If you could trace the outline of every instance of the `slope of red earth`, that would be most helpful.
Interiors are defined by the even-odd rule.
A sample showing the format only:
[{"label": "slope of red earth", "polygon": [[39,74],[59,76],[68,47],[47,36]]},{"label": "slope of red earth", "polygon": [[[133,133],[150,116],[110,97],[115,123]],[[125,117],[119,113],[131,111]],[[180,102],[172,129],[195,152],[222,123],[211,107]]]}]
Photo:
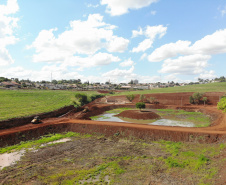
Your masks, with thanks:
[{"label": "slope of red earth", "polygon": [[[125,107],[135,108],[135,103],[139,101],[139,95],[136,96],[132,103],[128,102],[125,96],[112,96],[99,99],[85,106],[90,110],[85,112],[74,110],[60,118],[47,118],[42,120],[42,124],[32,124],[28,122],[22,124],[23,126],[7,129],[0,130],[0,147],[19,143],[20,142],[36,138],[51,133],[57,133],[71,131],[82,133],[92,133],[103,134],[107,136],[128,137],[132,136],[144,140],[157,140],[161,139],[173,141],[196,142],[215,143],[213,142],[222,143],[226,143],[226,114],[216,108],[217,103],[219,99],[224,93],[206,93],[205,95],[209,100],[209,105],[206,106],[202,105],[189,105],[189,96],[194,93],[172,93],[168,94],[155,94],[145,95],[147,99],[154,96],[158,101],[160,103],[156,105],[147,103],[145,107],[153,109],[157,108],[178,109],[183,109],[189,111],[199,111],[210,116],[212,121],[211,125],[208,127],[199,128],[183,127],[175,127],[159,126],[130,123],[95,121],[90,120],[90,116],[95,116],[101,114],[106,111],[116,108]],[[223,182],[226,178],[224,172],[225,168],[223,168],[221,173]]]},{"label": "slope of red earth", "polygon": [[[28,121],[25,125],[8,129],[0,130],[0,147],[1,147],[18,143],[23,140],[26,140],[38,137],[45,134],[58,132],[73,131],[85,133],[99,133],[107,135],[113,135],[116,133],[122,133],[126,137],[132,135],[144,139],[150,139],[155,140],[162,139],[174,141],[184,141],[207,142],[226,142],[226,114],[217,109],[216,105],[219,98],[223,93],[206,93],[206,95],[210,101],[208,106],[201,105],[195,106],[188,104],[189,96],[193,93],[172,93],[168,94],[158,94],[144,95],[147,97],[155,97],[160,103],[156,105],[152,104],[146,104],[146,108],[153,108],[151,109],[159,108],[182,109],[189,111],[200,111],[210,116],[212,120],[212,124],[208,127],[199,128],[155,126],[151,125],[144,125],[129,123],[107,122],[94,121],[90,120],[90,116],[95,116],[101,114],[106,111],[116,108],[125,107],[129,107],[134,108],[136,102],[129,103],[125,96],[111,96],[99,99],[87,105],[89,111],[85,113],[81,111],[77,112],[75,110],[70,113],[60,118],[52,118],[44,119],[42,124],[30,124]],[[137,99],[138,95],[134,98]],[[182,107],[181,104],[181,98],[182,100]]]},{"label": "slope of red earth", "polygon": [[147,110],[141,110],[143,111],[135,110],[126,110],[114,116],[128,118],[132,119],[145,120],[155,119],[159,119],[160,117],[159,115],[151,111]]}]

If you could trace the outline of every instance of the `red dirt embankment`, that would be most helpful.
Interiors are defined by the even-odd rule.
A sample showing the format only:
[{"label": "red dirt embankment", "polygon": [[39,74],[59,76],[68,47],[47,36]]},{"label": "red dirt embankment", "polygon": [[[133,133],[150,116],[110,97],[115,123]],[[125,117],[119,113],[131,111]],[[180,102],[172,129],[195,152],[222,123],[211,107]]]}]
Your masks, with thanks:
[{"label": "red dirt embankment", "polygon": [[[183,108],[180,103],[180,97],[189,97],[189,93],[171,93],[169,94],[160,94],[156,95],[160,103],[159,105],[147,104],[146,108],[168,108],[183,109],[202,112],[209,115],[213,121],[210,127],[202,128],[194,128],[172,127],[161,126],[145,125],[134,124],[128,123],[108,122],[92,121],[83,119],[89,119],[90,116],[94,116],[102,113],[107,110],[120,107],[134,107],[136,103],[122,104],[114,104],[111,100],[111,104],[103,104],[93,103],[86,105],[90,111],[86,113],[79,112],[65,116],[68,118],[51,118],[44,120],[42,124],[30,124],[10,129],[0,130],[0,147],[18,143],[23,140],[27,140],[39,137],[46,134],[51,133],[70,131],[74,131],[84,133],[99,133],[104,134],[107,136],[112,136],[116,135],[124,137],[130,137],[132,136],[147,140],[155,140],[162,139],[174,141],[183,141],[206,142],[226,142],[226,115],[215,106],[219,93],[212,93],[212,97],[209,98],[212,105],[204,106],[205,105],[194,106],[190,105],[184,106],[188,100],[184,101]],[[117,100],[118,103],[125,100],[125,96],[121,96],[119,97],[109,97],[113,100]],[[147,96],[153,97],[153,94]]]},{"label": "red dirt embankment", "polygon": [[147,111],[143,110],[144,111],[134,110],[126,110],[116,115],[115,116],[127,118],[134,119],[148,120],[153,119],[159,119],[160,117],[159,115],[151,111]]}]

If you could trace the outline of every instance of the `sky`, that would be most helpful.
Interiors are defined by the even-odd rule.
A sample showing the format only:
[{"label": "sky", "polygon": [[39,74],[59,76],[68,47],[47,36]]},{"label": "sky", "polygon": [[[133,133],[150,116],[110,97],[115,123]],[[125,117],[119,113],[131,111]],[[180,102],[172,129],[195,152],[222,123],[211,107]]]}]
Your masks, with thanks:
[{"label": "sky", "polygon": [[170,81],[179,82],[187,82],[196,81],[200,78],[205,79],[211,79],[226,75],[226,0],[191,0],[187,1],[175,0],[71,0],[0,0],[0,76],[10,78],[29,79],[33,81],[71,79],[80,79],[84,82],[103,82],[121,83],[136,79],[143,83],[166,82]]}]

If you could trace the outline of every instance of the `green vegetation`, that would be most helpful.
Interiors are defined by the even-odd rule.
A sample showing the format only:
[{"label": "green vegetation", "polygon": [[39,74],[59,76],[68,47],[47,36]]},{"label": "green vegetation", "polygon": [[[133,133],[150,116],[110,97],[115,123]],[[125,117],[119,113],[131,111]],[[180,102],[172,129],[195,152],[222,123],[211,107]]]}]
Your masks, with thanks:
[{"label": "green vegetation", "polygon": [[[74,99],[75,91],[63,91],[43,90],[0,90],[0,120],[4,120],[8,119],[13,118],[28,116],[36,114],[41,113],[52,111],[60,108],[65,106],[72,105],[72,100]],[[89,91],[85,92],[88,97],[88,101],[92,101],[90,97],[94,95],[97,92],[92,91]]]},{"label": "green vegetation", "polygon": [[[218,182],[221,168],[225,162],[224,157],[226,144],[208,144],[190,143],[174,142],[162,140],[156,141],[145,141],[134,138],[120,138],[116,139],[117,136],[108,137],[93,135],[82,135],[70,132],[65,135],[72,137],[72,141],[60,145],[48,146],[35,152],[28,150],[18,163],[13,166],[2,169],[3,177],[9,176],[14,178],[6,178],[4,184],[76,184],[117,184],[121,185],[128,184],[146,184],[150,182],[154,184],[160,184],[163,182],[166,184],[214,184]],[[53,137],[45,136],[44,138]]]},{"label": "green vegetation", "polygon": [[138,94],[144,94],[161,93],[171,93],[188,92],[198,92],[202,93],[207,92],[225,92],[226,86],[226,82],[221,82],[219,83],[198,84],[190,85],[176,87],[160,88],[150,90],[134,91],[127,91],[119,93],[116,93],[115,96],[120,95]]},{"label": "green vegetation", "polygon": [[209,117],[204,114],[200,112],[188,112],[183,110],[165,109],[157,109],[157,114],[158,114],[162,117],[166,119],[168,119],[180,121],[189,121],[195,124],[196,127],[206,127],[210,125],[211,121]]},{"label": "green vegetation", "polygon": [[222,97],[218,103],[217,107],[219,107],[217,108],[224,111],[222,112],[226,112],[226,97]]},{"label": "green vegetation", "polygon": [[131,103],[135,97],[134,94],[129,94],[131,95],[127,95],[126,97]]},{"label": "green vegetation", "polygon": [[139,100],[142,102],[144,102],[146,97],[142,94],[141,93]]},{"label": "green vegetation", "polygon": [[137,102],[139,103],[136,103],[136,108],[140,109],[141,112],[142,107],[144,110],[145,106],[145,103],[141,102]]},{"label": "green vegetation", "polygon": [[[15,145],[6,147],[4,148],[0,148],[0,153],[5,153],[13,151],[17,151],[23,149],[33,148],[37,148],[41,146],[43,144],[51,142],[65,138],[76,137],[83,137],[87,138],[92,136],[88,134],[82,135],[79,133],[71,132],[67,132],[69,133],[61,134],[52,134],[46,135],[41,137],[41,139],[35,140],[25,141],[27,142],[21,141],[20,144]],[[24,137],[26,137],[25,135]]]}]

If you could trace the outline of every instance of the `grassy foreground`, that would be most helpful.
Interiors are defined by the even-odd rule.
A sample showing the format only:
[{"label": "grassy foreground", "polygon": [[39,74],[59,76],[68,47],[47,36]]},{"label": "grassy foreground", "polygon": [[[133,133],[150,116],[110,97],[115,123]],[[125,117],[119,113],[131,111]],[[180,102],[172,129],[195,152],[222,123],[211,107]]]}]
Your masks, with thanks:
[{"label": "grassy foreground", "polygon": [[188,92],[226,92],[226,82],[221,82],[219,83],[200,84],[190,85],[176,87],[162,88],[155,89],[149,90],[142,90],[132,91],[128,91],[117,93],[116,92],[113,96],[121,95],[136,94],[144,94],[161,93],[171,93]]},{"label": "grassy foreground", "polygon": [[159,141],[144,141],[133,138],[120,138],[120,136],[105,137],[102,135],[84,135],[70,132],[71,133],[52,135],[46,136],[38,140],[28,141],[14,147],[14,150],[30,147],[36,148],[37,144],[44,143],[58,139],[70,137],[71,141],[64,143],[60,143],[40,148],[35,152],[29,149],[18,163],[10,167],[5,167],[0,174],[0,182],[5,182],[2,184],[83,184],[89,185],[110,184],[126,185],[137,184],[201,184],[220,184],[220,178],[225,169],[225,158],[223,157],[226,153],[226,144],[208,144],[188,143],[174,142],[161,140]]},{"label": "grassy foreground", "polygon": [[[31,115],[41,113],[52,111],[68,105],[72,105],[72,99],[73,99],[76,92],[74,91],[64,91],[42,90],[1,90],[0,88],[0,121],[12,118],[28,116]],[[93,91],[84,92],[89,96],[96,93]]]}]

